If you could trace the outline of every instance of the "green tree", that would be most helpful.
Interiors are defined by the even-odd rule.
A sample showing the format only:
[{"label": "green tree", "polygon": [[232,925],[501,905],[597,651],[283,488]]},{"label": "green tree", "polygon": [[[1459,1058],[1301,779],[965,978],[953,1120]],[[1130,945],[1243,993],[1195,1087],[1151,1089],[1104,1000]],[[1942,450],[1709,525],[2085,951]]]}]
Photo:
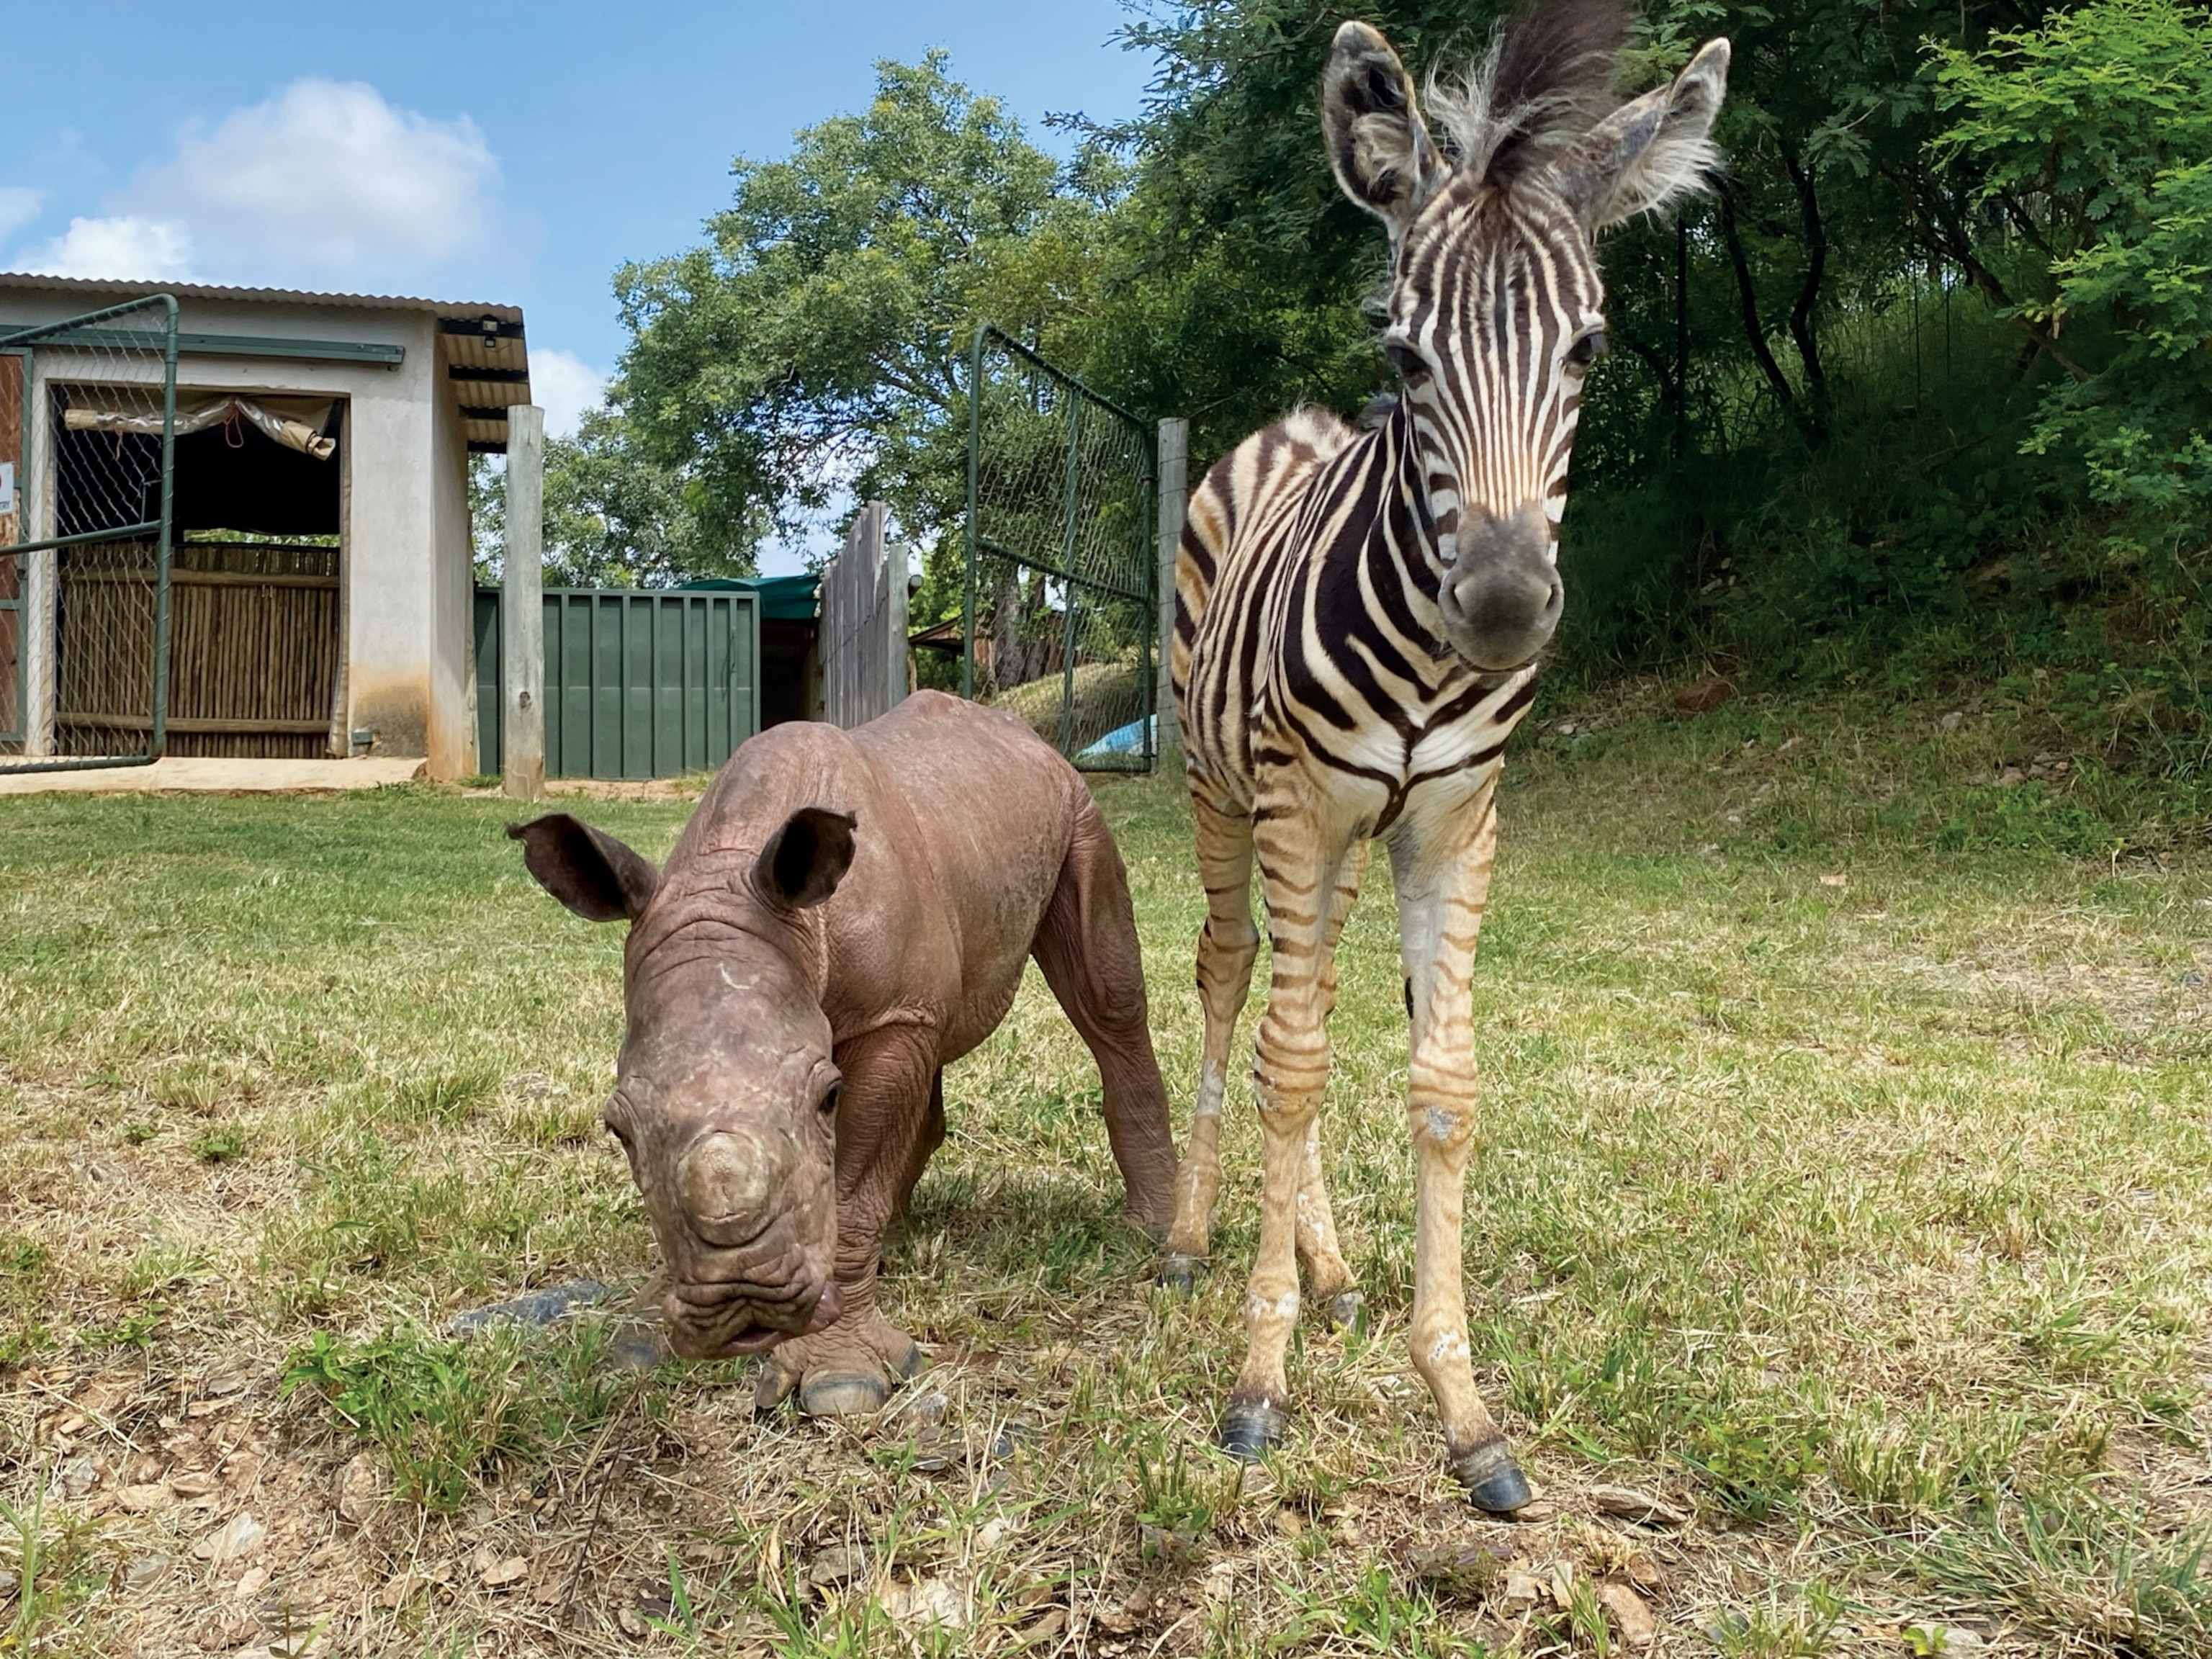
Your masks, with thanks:
[{"label": "green tree", "polygon": [[2212,19],[2173,0],[2100,0],[2034,29],[1998,35],[1983,52],[1942,54],[1939,99],[1956,118],[1935,148],[1954,172],[1973,181],[1976,200],[1996,206],[2043,270],[2019,313],[2063,347],[2070,378],[2048,396],[2028,450],[2078,456],[2096,497],[2121,509],[2124,544],[2197,548],[2205,536],[2212,481]]},{"label": "green tree", "polygon": [[609,399],[615,411],[562,459],[562,501],[584,525],[579,543],[658,568],[698,568],[707,558],[740,562],[765,534],[799,531],[839,498],[878,496],[889,501],[906,536],[942,541],[964,497],[964,367],[969,341],[982,319],[1035,339],[1084,310],[1100,220],[1122,187],[1119,168],[1095,150],[1066,167],[1031,143],[1006,107],[954,81],[941,51],[916,64],[878,64],[877,94],[865,112],[835,117],[799,132],[786,159],[737,161],[733,203],[709,222],[707,243],[673,258],[623,267],[616,284],[631,338]]}]

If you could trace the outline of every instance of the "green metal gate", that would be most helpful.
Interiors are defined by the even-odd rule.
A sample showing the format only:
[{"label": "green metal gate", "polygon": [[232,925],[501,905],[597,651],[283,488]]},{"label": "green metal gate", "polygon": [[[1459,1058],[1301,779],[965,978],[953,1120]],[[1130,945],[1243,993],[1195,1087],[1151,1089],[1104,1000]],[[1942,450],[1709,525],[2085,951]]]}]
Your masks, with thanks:
[{"label": "green metal gate", "polygon": [[163,755],[167,738],[178,317],[176,300],[162,294],[53,323],[0,332],[0,773],[147,765]]},{"label": "green metal gate", "polygon": [[[685,592],[605,589],[548,589],[544,592],[544,699],[547,775],[641,781],[717,769],[759,726],[759,598],[750,591]],[[495,774],[502,764],[501,589],[485,586],[476,589],[474,623],[478,769]]]},{"label": "green metal gate", "polygon": [[989,324],[978,330],[970,356],[963,693],[1014,710],[1085,770],[1149,771],[1156,754],[1157,562],[1152,546],[1158,461],[1150,427]]}]

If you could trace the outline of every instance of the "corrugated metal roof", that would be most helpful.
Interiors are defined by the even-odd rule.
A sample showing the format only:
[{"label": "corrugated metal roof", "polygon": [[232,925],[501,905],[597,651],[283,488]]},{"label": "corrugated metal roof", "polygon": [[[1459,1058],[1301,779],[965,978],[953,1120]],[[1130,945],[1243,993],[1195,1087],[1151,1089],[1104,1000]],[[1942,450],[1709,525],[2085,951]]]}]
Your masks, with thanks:
[{"label": "corrugated metal roof", "polygon": [[0,291],[75,294],[106,300],[165,293],[180,299],[398,311],[436,316],[441,322],[438,373],[462,412],[464,429],[471,450],[504,453],[507,436],[506,409],[532,402],[523,313],[519,307],[483,301],[444,301],[412,296],[329,293],[270,288],[56,276],[0,271]]},{"label": "corrugated metal roof", "polygon": [[485,301],[439,300],[416,296],[351,294],[185,283],[55,276],[19,272],[0,272],[0,289],[33,289],[125,297],[167,292],[181,299],[221,300],[398,310],[456,317],[495,316],[503,322],[521,323],[524,316],[520,307]]}]

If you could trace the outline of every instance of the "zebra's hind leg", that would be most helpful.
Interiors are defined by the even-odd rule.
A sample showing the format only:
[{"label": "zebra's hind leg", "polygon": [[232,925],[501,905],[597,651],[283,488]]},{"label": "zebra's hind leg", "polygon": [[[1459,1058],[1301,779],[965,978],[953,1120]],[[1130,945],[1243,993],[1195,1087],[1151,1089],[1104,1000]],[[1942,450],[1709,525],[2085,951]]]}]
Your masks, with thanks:
[{"label": "zebra's hind leg", "polygon": [[[1263,799],[1255,839],[1269,920],[1273,979],[1256,1042],[1255,1089],[1264,1140],[1265,1184],[1259,1243],[1245,1300],[1248,1352],[1222,1420],[1220,1444],[1235,1456],[1254,1458],[1280,1438],[1288,1422],[1285,1354],[1300,1304],[1296,1257],[1297,1201],[1305,1184],[1310,1138],[1326,1084],[1330,1058],[1325,1018],[1331,940],[1327,923],[1351,837],[1328,842],[1313,813],[1286,803],[1270,814]],[[1299,789],[1288,801],[1309,798]]]},{"label": "zebra's hind leg", "polygon": [[1208,902],[1208,919],[1199,939],[1196,976],[1205,1017],[1200,1076],[1187,1152],[1178,1169],[1174,1220],[1159,1267],[1158,1282],[1183,1296],[1194,1292],[1196,1275],[1209,1251],[1211,1220],[1220,1184],[1219,1131],[1227,1067],[1237,1023],[1248,995],[1260,938],[1249,909],[1254,830],[1249,817],[1224,810],[1194,794],[1200,868]]},{"label": "zebra's hind leg", "polygon": [[[1308,1294],[1332,1326],[1364,1334],[1367,1326],[1366,1308],[1354,1277],[1340,1254],[1322,1167],[1317,1119],[1306,1133],[1303,1178],[1295,1206],[1297,1254],[1304,1270]],[[1370,845],[1363,836],[1344,855],[1331,902],[1324,915],[1319,987],[1321,1018],[1325,1021],[1335,1005],[1337,985],[1335,951],[1364,874]]]},{"label": "zebra's hind leg", "polygon": [[1389,842],[1401,918],[1401,957],[1413,1010],[1407,1113],[1418,1167],[1416,1285],[1411,1333],[1412,1358],[1436,1401],[1444,1433],[1447,1463],[1478,1507],[1492,1513],[1509,1514],[1529,1502],[1531,1492],[1473,1378],[1462,1273],[1464,1182],[1476,1121],[1471,1005],[1471,968],[1496,850],[1494,786],[1457,811],[1436,811],[1420,821],[1402,820]]}]

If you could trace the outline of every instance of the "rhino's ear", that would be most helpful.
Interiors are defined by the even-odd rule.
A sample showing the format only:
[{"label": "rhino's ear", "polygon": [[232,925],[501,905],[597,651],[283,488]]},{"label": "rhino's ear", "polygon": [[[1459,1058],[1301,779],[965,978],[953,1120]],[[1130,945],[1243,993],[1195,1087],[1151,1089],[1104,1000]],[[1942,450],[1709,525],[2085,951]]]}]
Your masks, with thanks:
[{"label": "rhino's ear", "polygon": [[524,843],[526,866],[535,879],[575,915],[591,921],[635,921],[644,910],[659,885],[659,872],[651,862],[618,840],[586,825],[568,813],[547,815],[526,824],[508,824],[507,836]]},{"label": "rhino's ear", "polygon": [[757,890],[772,902],[790,908],[803,908],[821,903],[830,897],[852,864],[857,816],[808,806],[793,813],[763,847],[754,870]]}]

